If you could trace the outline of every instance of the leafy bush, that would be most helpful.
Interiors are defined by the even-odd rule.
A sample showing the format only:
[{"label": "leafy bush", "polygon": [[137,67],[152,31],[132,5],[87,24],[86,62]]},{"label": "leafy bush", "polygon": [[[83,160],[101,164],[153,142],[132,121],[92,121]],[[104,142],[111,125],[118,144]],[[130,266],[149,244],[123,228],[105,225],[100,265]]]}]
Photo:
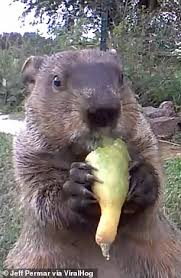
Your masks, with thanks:
[{"label": "leafy bush", "polygon": [[177,55],[174,54],[177,47],[176,42],[178,38],[178,32],[175,31],[176,27],[175,22],[168,23],[160,20],[156,17],[143,14],[138,16],[139,20],[133,23],[133,18],[127,18],[114,29],[113,36],[113,41],[115,46],[122,56],[124,66],[126,75],[131,81],[134,89],[140,97],[140,100],[143,105],[158,105],[165,100],[173,100],[177,105],[181,105],[181,77],[180,62]]}]

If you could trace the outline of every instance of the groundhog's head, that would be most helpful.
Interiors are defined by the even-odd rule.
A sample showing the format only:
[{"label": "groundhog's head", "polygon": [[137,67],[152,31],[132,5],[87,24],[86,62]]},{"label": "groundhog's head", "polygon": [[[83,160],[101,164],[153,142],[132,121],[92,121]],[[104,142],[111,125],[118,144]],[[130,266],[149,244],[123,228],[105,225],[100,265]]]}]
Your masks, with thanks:
[{"label": "groundhog's head", "polygon": [[27,85],[31,83],[31,92],[27,100],[26,111],[27,109],[27,121],[35,126],[37,130],[52,142],[61,145],[70,143],[78,143],[81,145],[89,145],[91,138],[96,138],[97,134],[104,133],[112,134],[120,131],[122,114],[122,105],[125,101],[125,97],[127,93],[125,89],[121,63],[116,53],[112,52],[102,52],[98,50],[90,50],[69,51],[58,53],[52,56],[42,57],[32,57],[28,58],[24,65],[22,70],[25,81]]}]

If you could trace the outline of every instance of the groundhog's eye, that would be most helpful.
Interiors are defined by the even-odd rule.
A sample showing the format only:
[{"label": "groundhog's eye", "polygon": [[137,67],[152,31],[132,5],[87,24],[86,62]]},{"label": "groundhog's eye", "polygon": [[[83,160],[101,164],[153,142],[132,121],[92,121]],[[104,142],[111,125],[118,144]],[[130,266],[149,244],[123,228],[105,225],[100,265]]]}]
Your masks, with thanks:
[{"label": "groundhog's eye", "polygon": [[54,76],[53,81],[53,85],[56,87],[60,87],[61,86],[61,82],[59,77],[58,76]]}]

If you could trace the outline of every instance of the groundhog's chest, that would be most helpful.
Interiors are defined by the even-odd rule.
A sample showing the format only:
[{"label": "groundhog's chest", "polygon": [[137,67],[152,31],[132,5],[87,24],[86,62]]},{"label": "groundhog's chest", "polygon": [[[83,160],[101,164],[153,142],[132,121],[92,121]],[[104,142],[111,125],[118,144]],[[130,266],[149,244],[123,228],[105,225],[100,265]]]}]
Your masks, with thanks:
[{"label": "groundhog's chest", "polygon": [[154,278],[160,277],[161,272],[161,268],[153,262],[156,261],[149,258],[149,264],[147,258],[149,254],[149,250],[146,254],[143,250],[143,246],[139,246],[138,243],[130,242],[124,239],[117,239],[112,246],[110,254],[110,260],[108,261],[103,257],[100,249],[98,245],[92,241],[92,243],[80,240],[79,242],[69,245],[68,249],[64,250],[67,252],[68,256],[66,257],[63,251],[63,267],[72,268],[96,269],[98,273],[97,278],[142,278],[146,277],[150,278],[153,276],[147,276],[150,267],[154,270],[155,274]]}]

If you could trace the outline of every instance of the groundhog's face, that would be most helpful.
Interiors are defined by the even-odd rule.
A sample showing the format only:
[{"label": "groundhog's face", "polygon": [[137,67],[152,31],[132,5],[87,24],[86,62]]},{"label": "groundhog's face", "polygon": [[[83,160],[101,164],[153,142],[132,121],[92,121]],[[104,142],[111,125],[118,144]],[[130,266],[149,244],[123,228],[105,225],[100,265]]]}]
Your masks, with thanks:
[{"label": "groundhog's face", "polygon": [[62,52],[50,57],[36,58],[32,57],[27,60],[23,67],[24,79],[28,80],[27,72],[28,67],[32,67],[33,63],[38,66],[31,79],[32,90],[27,102],[27,118],[33,118],[40,132],[46,135],[49,139],[60,143],[60,145],[70,143],[77,143],[89,146],[89,140],[102,133],[106,133],[110,134],[119,131],[119,121],[121,113],[121,101],[124,95],[124,89],[122,69],[116,54],[109,52],[101,52],[97,50],[85,50],[81,51]]}]

